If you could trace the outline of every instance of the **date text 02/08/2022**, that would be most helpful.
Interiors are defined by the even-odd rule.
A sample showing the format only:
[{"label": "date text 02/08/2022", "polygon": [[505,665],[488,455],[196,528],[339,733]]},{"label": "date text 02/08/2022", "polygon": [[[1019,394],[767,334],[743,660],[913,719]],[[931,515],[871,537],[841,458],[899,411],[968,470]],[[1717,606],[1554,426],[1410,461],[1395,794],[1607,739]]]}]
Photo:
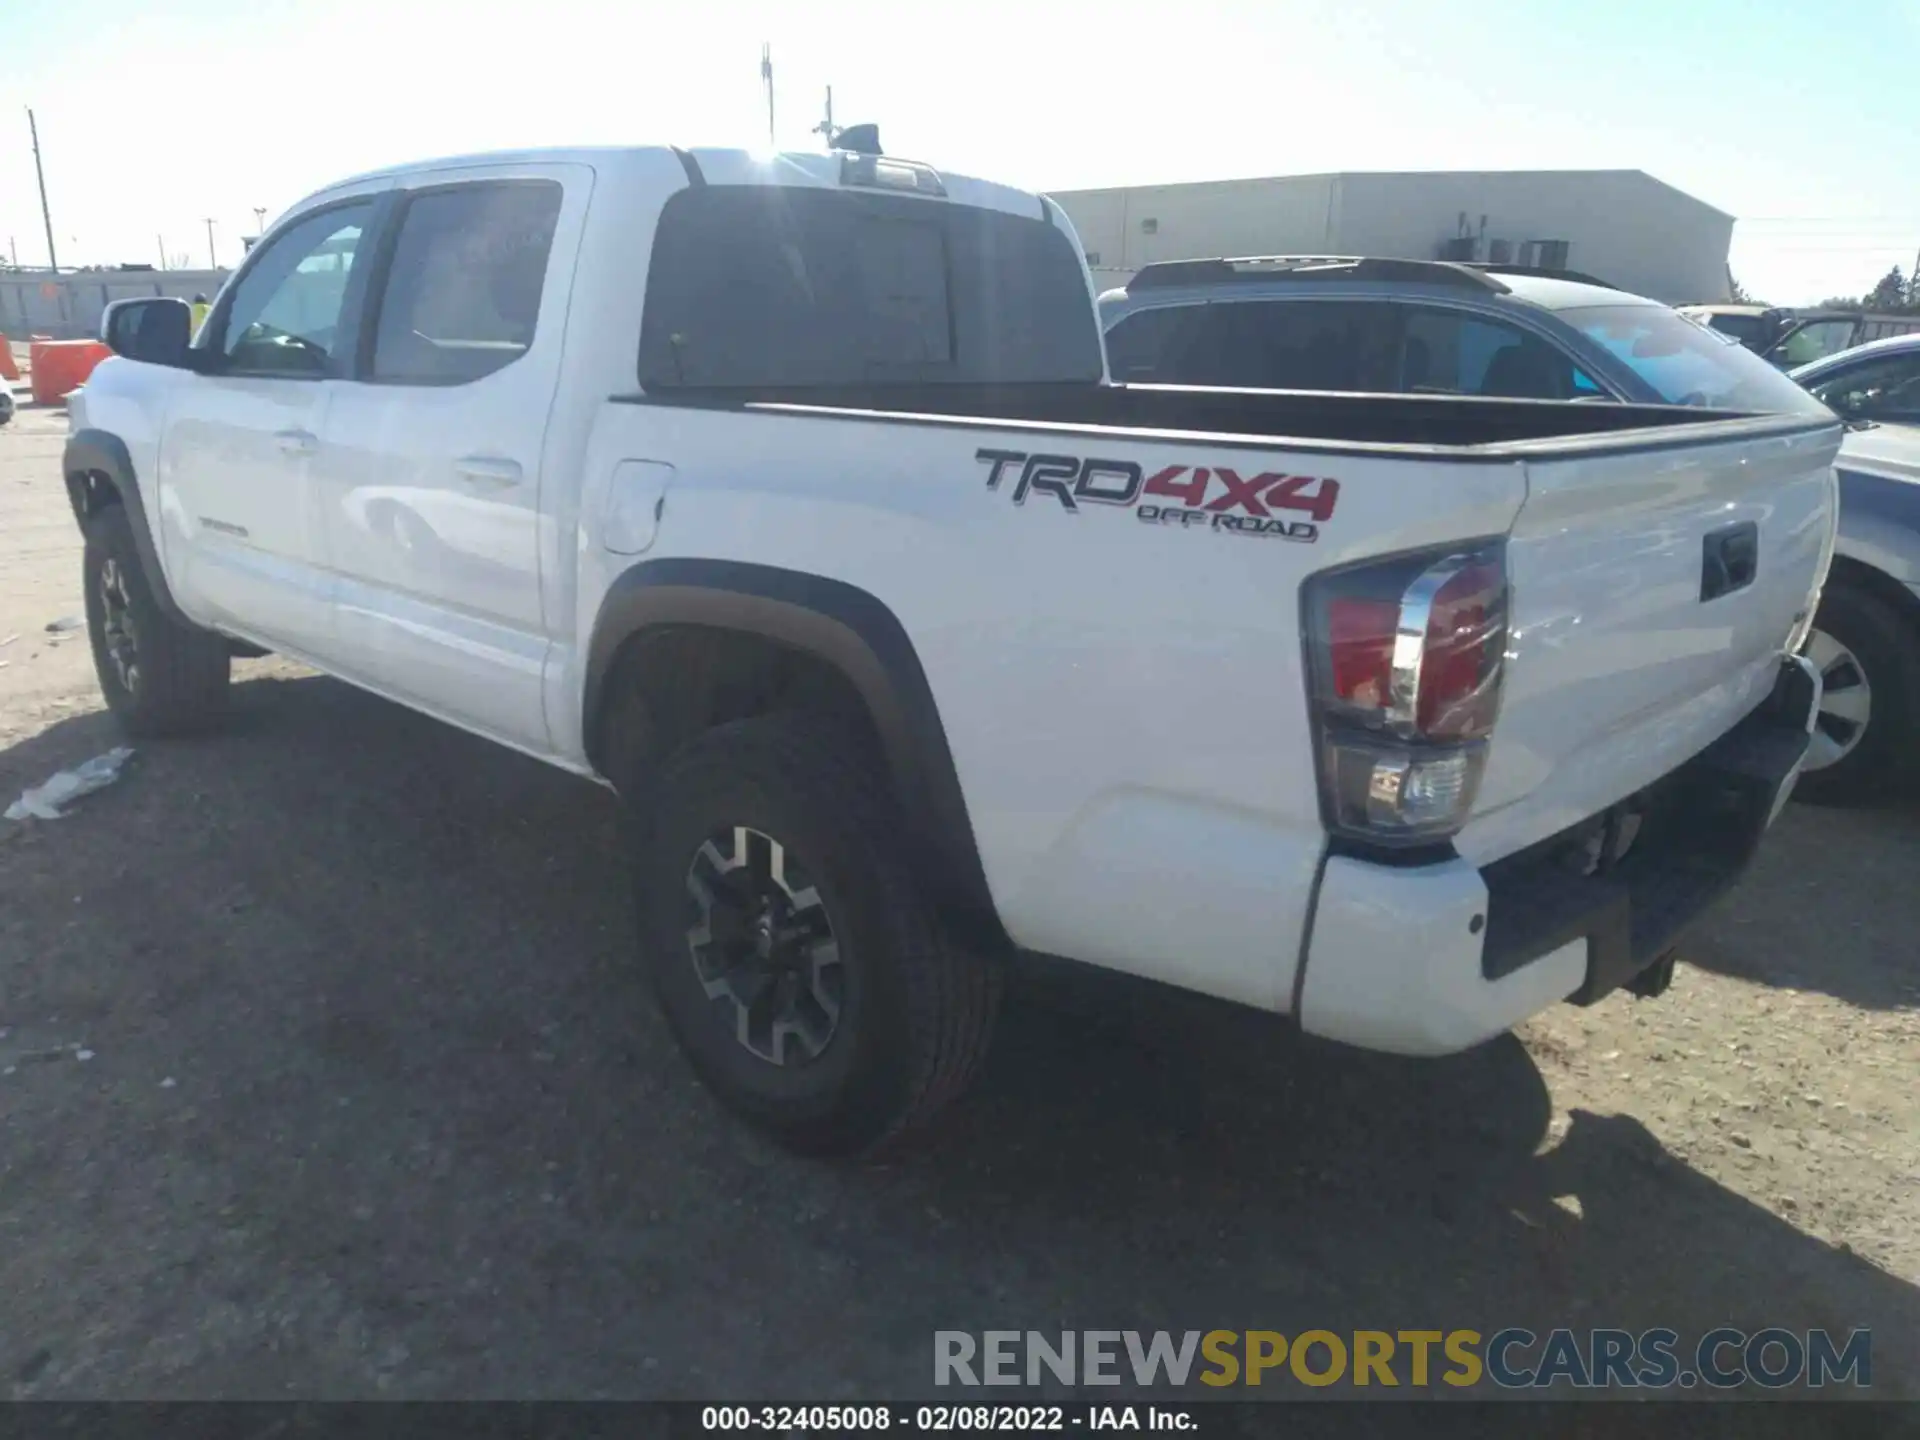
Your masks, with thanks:
[{"label": "date text 02/08/2022", "polygon": [[718,1405],[701,1408],[702,1430],[774,1433],[813,1432],[836,1433],[902,1431],[911,1433],[1141,1430],[1165,1432],[1192,1432],[1200,1427],[1187,1407],[1156,1405],[1018,1405],[940,1404],[908,1407],[881,1404],[840,1406]]}]

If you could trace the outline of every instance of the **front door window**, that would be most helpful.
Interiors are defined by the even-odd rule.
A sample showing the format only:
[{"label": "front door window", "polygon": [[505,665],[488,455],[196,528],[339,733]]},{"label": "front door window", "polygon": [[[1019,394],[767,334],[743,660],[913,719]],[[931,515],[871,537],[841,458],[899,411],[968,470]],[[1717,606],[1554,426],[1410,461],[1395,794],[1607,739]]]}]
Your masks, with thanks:
[{"label": "front door window", "polygon": [[264,248],[238,281],[223,321],[218,347],[227,358],[226,373],[318,379],[334,372],[347,282],[373,205],[368,199],[323,210],[296,223]]}]

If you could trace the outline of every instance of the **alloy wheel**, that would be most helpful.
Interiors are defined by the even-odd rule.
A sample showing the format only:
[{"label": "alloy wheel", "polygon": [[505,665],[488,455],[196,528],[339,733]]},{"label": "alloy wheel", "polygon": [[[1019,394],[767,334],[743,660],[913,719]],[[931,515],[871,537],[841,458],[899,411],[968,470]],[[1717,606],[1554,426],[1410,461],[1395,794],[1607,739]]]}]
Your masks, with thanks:
[{"label": "alloy wheel", "polygon": [[801,1065],[820,1058],[836,1035],[845,998],[846,974],[834,928],[818,889],[802,863],[778,840],[750,827],[736,826],[713,833],[697,850],[685,875],[691,921],[685,936],[695,973],[709,1000],[726,1015],[738,1043],[760,1059],[777,1066]]}]

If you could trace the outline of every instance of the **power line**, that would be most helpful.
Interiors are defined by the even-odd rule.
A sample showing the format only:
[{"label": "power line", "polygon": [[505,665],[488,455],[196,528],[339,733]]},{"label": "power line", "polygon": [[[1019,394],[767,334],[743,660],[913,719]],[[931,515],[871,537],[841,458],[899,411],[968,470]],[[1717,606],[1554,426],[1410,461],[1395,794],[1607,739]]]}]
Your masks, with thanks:
[{"label": "power line", "polygon": [[1750,233],[1781,238],[1801,237],[1819,239],[1876,238],[1882,236],[1910,236],[1920,232],[1920,221],[1911,226],[1871,228],[1824,229],[1812,227],[1754,227]]},{"label": "power line", "polygon": [[1815,254],[1844,253],[1882,253],[1905,254],[1911,240],[1898,240],[1885,243],[1836,245],[1832,244],[1763,244],[1757,247],[1767,253],[1811,253]]},{"label": "power line", "polygon": [[1737,217],[1744,223],[1849,223],[1860,222],[1901,224],[1920,221],[1920,211],[1863,215],[1813,215],[1747,216]]}]

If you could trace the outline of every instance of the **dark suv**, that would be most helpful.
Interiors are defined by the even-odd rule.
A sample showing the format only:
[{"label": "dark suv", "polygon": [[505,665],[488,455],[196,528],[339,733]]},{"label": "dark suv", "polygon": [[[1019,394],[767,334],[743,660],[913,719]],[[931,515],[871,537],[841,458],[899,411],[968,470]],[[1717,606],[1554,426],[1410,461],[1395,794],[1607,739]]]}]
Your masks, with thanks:
[{"label": "dark suv", "polygon": [[[1438,262],[1332,257],[1270,257],[1153,264],[1099,301],[1114,381],[1311,390],[1447,393],[1516,399],[1626,401],[1779,412],[1805,408],[1806,392],[1723,327],[1578,275]],[[1842,499],[1838,552],[1806,650],[1822,671],[1824,689],[1817,733],[1796,794],[1828,803],[1872,802],[1920,766],[1910,739],[1920,708],[1920,576],[1902,539],[1920,528],[1920,471],[1895,424],[1849,434],[1838,475]],[[1873,397],[1878,419],[1893,419],[1888,403],[1905,395],[1887,376],[1903,362],[1876,349],[1855,392]],[[1836,390],[1857,372],[1820,371],[1815,396],[1863,419],[1860,399]]]},{"label": "dark suv", "polygon": [[1805,400],[1792,382],[1738,348],[1737,343],[1652,301],[1617,290],[1585,275],[1453,263],[1343,257],[1260,257],[1151,264],[1098,302],[1114,381],[1321,390],[1442,393],[1521,398],[1679,404],[1766,411],[1792,409]]}]

